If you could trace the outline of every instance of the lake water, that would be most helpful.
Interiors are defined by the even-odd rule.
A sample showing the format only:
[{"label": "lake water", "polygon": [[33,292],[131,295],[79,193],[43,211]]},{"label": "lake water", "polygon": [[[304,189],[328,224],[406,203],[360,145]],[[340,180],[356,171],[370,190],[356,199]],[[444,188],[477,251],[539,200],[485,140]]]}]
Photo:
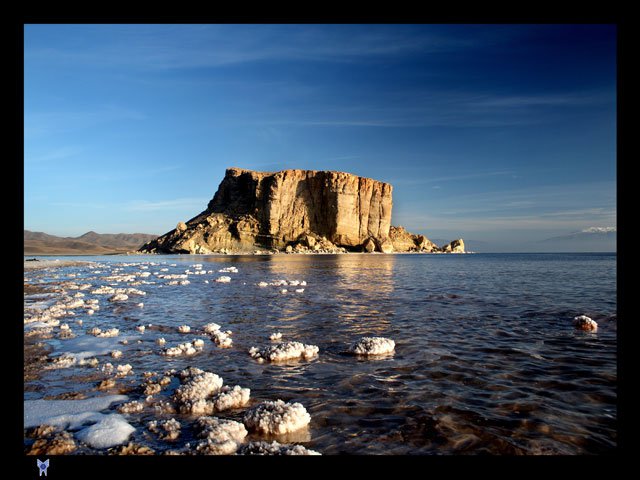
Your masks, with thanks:
[{"label": "lake water", "polygon": [[[45,370],[38,379],[25,383],[24,399],[55,398],[76,391],[89,398],[106,394],[95,387],[105,376],[99,369],[106,362],[131,364],[135,373],[119,381],[131,399],[145,399],[136,387],[142,383],[142,373],[195,366],[222,376],[226,384],[251,388],[251,406],[259,401],[280,399],[302,403],[313,418],[308,429],[281,441],[298,442],[323,454],[592,454],[610,452],[616,447],[617,415],[616,254],[332,255],[280,255],[268,256],[143,256],[75,257],[100,264],[96,269],[82,266],[26,271],[24,282],[47,289],[66,281],[91,284],[83,299],[99,298],[100,309],[90,316],[78,308],[75,316],[59,319],[69,324],[77,338],[43,340],[53,348],[52,357],[65,352],[95,354],[101,365]],[[125,417],[136,429],[130,439],[160,452],[194,443],[193,417],[179,414],[162,414],[148,408]],[[155,340],[162,335],[170,346],[204,335],[178,333],[176,327],[185,324],[196,330],[211,321],[233,331],[233,348],[223,349],[207,339],[203,350],[194,356],[173,358],[160,355]],[[259,364],[247,354],[250,347],[270,345],[269,334],[282,331],[284,341],[293,340],[319,346],[319,355],[314,360]],[[89,292],[99,285],[130,286],[104,279],[116,269],[117,274],[151,272],[137,288],[147,292],[144,297],[131,296],[127,302],[113,303]],[[395,355],[377,359],[362,359],[344,353],[350,344],[364,336],[384,336],[396,341]],[[181,438],[167,443],[149,434],[144,425],[150,420],[173,417],[183,423]],[[58,299],[62,293],[37,293],[25,296],[25,315]],[[195,272],[194,263],[213,273],[188,275],[189,285],[170,285],[156,274]],[[600,325],[596,334],[578,331],[572,326],[572,318],[584,313]],[[281,280],[306,280],[303,293],[295,293],[296,287],[259,287],[257,283]],[[119,328],[119,337],[100,340],[84,332],[90,327]],[[220,417],[241,420],[245,409],[220,413]],[[169,400],[177,382],[155,397]],[[124,353],[117,361],[104,353],[116,348]],[[220,268],[235,266],[239,273],[217,273]],[[213,282],[223,274],[231,277],[231,283]],[[151,325],[143,334],[134,329],[140,324]],[[248,441],[266,438],[250,433]],[[84,446],[75,453],[96,452]]]}]

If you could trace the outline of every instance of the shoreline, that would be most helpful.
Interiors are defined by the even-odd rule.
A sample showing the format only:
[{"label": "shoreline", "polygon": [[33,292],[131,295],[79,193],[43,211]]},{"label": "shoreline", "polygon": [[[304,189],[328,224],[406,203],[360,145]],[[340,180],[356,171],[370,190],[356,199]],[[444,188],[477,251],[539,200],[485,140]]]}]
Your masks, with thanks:
[{"label": "shoreline", "polygon": [[89,261],[63,260],[58,259],[54,260],[45,260],[29,261],[25,259],[23,262],[24,266],[24,270],[32,270],[48,268],[55,268],[73,266],[79,266],[94,263]]}]

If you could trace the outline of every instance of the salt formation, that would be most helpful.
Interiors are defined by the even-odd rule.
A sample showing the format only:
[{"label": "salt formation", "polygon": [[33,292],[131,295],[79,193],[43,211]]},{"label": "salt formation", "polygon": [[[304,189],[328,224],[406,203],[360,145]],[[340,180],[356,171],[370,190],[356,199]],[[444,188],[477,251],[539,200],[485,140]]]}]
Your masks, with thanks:
[{"label": "salt formation", "polygon": [[106,286],[102,286],[90,292],[91,294],[104,295],[109,294],[113,294],[116,290],[112,287]]},{"label": "salt formation", "polygon": [[116,368],[117,373],[116,376],[121,377],[123,377],[133,373],[132,366],[129,364],[126,364],[122,365],[118,365]]},{"label": "salt formation", "polygon": [[349,352],[358,355],[381,355],[388,354],[394,351],[395,346],[395,342],[390,339],[382,337],[364,337],[349,347]]},{"label": "salt formation", "polygon": [[140,302],[142,303],[138,303],[137,305],[139,308],[143,308],[144,307],[144,303]]},{"label": "salt formation", "polygon": [[114,295],[108,299],[109,301],[114,302],[124,301],[128,299],[129,298],[128,295],[121,293],[119,293]]},{"label": "salt formation", "polygon": [[155,451],[148,447],[144,446],[131,442],[126,445],[121,445],[109,450],[109,454],[122,455],[154,455]]},{"label": "salt formation", "polygon": [[581,330],[588,331],[597,331],[598,324],[590,318],[584,315],[581,315],[574,318],[574,324],[576,328]]},{"label": "salt formation", "polygon": [[246,412],[243,419],[245,426],[249,429],[268,434],[284,434],[298,430],[308,425],[312,419],[302,404],[298,403],[286,403],[281,400],[263,402]]},{"label": "salt formation", "polygon": [[204,345],[204,341],[201,339],[195,339],[192,341],[192,345],[196,348],[202,348]]},{"label": "salt formation", "polygon": [[318,452],[310,449],[308,449],[301,445],[284,445],[274,441],[271,443],[261,441],[251,442],[243,446],[238,450],[238,454],[243,455],[322,455]]},{"label": "salt formation", "polygon": [[75,450],[77,447],[72,434],[68,432],[55,432],[47,431],[45,435],[38,435],[44,438],[38,438],[27,453],[27,455],[60,455],[69,453]]},{"label": "salt formation", "polygon": [[295,292],[298,293],[303,293],[305,289],[303,288],[298,288],[300,289],[296,289]]},{"label": "salt formation", "polygon": [[215,417],[201,417],[197,419],[196,424],[199,430],[198,436],[206,440],[199,443],[196,448],[196,451],[201,454],[214,455],[229,455],[236,452],[240,444],[244,439],[248,433],[244,425],[238,422],[226,419],[222,419]]},{"label": "salt formation", "polygon": [[197,353],[202,350],[202,347],[198,347],[189,342],[188,342],[177,345],[177,347],[171,347],[163,349],[162,355],[168,356],[172,356],[193,355]]},{"label": "salt formation", "polygon": [[228,386],[223,386],[219,393],[214,396],[212,400],[213,406],[216,411],[221,411],[243,407],[248,403],[250,395],[250,389],[241,387],[237,385],[232,388]]},{"label": "salt formation", "polygon": [[117,328],[113,328],[108,330],[103,331],[99,328],[98,327],[94,327],[88,330],[87,329],[87,334],[89,334],[98,337],[114,337],[118,335],[119,334],[119,330]]},{"label": "salt formation", "polygon": [[191,329],[189,326],[185,325],[182,325],[178,327],[178,332],[183,333],[189,333]]},{"label": "salt formation", "polygon": [[219,283],[228,283],[231,281],[231,277],[226,276],[222,276],[218,278],[215,281]]},{"label": "salt formation", "polygon": [[258,285],[260,287],[267,287],[269,284],[267,282],[261,281],[263,282],[259,282]]},{"label": "salt formation", "polygon": [[147,423],[148,430],[157,435],[163,440],[175,440],[179,437],[181,430],[181,424],[176,420],[172,418],[168,420],[158,422],[154,420]]},{"label": "salt formation", "polygon": [[232,346],[232,339],[230,336],[232,332],[228,330],[229,331],[222,332],[220,329],[211,333],[211,338],[219,347],[223,348],[227,348]]},{"label": "salt formation", "polygon": [[122,355],[122,351],[118,350],[114,350],[110,352],[111,357],[115,359],[120,358]]},{"label": "salt formation", "polygon": [[130,401],[132,402],[127,402],[123,404],[118,407],[118,412],[128,414],[134,413],[138,413],[142,411],[144,407],[143,403],[138,401]]},{"label": "salt formation", "polygon": [[106,415],[104,419],[95,424],[81,430],[76,434],[77,438],[93,448],[106,448],[121,444],[128,440],[129,436],[135,431],[135,428],[125,421],[121,415],[117,414]]},{"label": "salt formation", "polygon": [[204,332],[210,334],[218,330],[220,330],[221,326],[215,323],[207,323],[203,328]]},{"label": "salt formation", "polygon": [[238,273],[238,269],[236,267],[232,266],[228,267],[218,270],[219,273]]},{"label": "salt formation", "polygon": [[251,357],[260,361],[269,360],[267,361],[275,362],[301,358],[310,359],[314,357],[318,354],[319,348],[314,345],[308,345],[293,341],[291,342],[286,342],[260,349],[253,347],[248,351]]},{"label": "salt formation", "polygon": [[146,328],[144,325],[139,325],[135,327],[136,330],[142,333],[144,333]]},{"label": "salt formation", "polygon": [[281,332],[278,332],[271,334],[270,337],[269,337],[271,341],[278,341],[282,339],[282,334]]},{"label": "salt formation", "polygon": [[200,414],[211,414],[214,408],[213,403],[207,399],[220,391],[223,383],[222,378],[215,374],[208,372],[204,372],[187,377],[188,379],[185,383],[176,389],[173,398],[177,405],[180,413]]},{"label": "salt formation", "polygon": [[156,340],[156,344],[160,345],[164,345],[166,342],[166,340],[162,337],[157,339]]}]

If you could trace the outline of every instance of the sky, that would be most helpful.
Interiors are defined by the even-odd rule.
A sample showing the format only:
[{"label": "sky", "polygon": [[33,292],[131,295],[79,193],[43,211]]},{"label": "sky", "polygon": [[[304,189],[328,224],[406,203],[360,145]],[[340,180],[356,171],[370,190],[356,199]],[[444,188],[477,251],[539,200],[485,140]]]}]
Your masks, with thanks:
[{"label": "sky", "polygon": [[102,233],[165,233],[204,210],[229,166],[272,172],[289,168],[344,171],[393,184],[393,223],[432,238],[465,238],[502,246],[534,241],[596,227],[616,227],[616,27],[607,25],[41,25],[24,27],[24,229],[72,237],[93,230]]}]

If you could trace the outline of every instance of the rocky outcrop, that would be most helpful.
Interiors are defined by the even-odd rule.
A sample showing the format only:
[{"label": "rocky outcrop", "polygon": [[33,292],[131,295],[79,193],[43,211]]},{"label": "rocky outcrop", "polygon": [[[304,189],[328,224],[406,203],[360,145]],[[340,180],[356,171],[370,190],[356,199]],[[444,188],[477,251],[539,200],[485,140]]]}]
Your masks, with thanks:
[{"label": "rocky outcrop", "polygon": [[180,222],[175,229],[143,246],[142,252],[176,253],[252,252],[257,248],[284,249],[288,246],[308,251],[339,251],[346,248],[356,250],[373,241],[377,250],[385,252],[394,251],[389,236],[392,206],[392,188],[390,184],[346,173],[330,171],[288,170],[273,173],[259,172],[229,167],[215,195],[203,212],[186,222]]},{"label": "rocky outcrop", "polygon": [[400,226],[396,227],[392,225],[389,232],[389,237],[395,251],[400,252],[436,252],[440,251],[437,245],[424,236],[409,233],[404,227]]},{"label": "rocky outcrop", "polygon": [[147,243],[139,251],[143,253],[181,253],[200,254],[223,253],[264,253],[282,251],[289,253],[341,253],[346,251],[391,253],[396,252],[440,252],[455,253],[464,252],[464,242],[460,238],[440,248],[423,235],[411,234],[402,227],[391,226],[392,188],[390,184],[346,173],[331,171],[287,170],[271,173],[229,167],[216,193],[203,212],[186,222],[179,222],[175,229]]},{"label": "rocky outcrop", "polygon": [[441,250],[444,253],[465,253],[465,247],[463,239],[456,239],[458,240],[454,240],[448,244],[443,246]]}]

